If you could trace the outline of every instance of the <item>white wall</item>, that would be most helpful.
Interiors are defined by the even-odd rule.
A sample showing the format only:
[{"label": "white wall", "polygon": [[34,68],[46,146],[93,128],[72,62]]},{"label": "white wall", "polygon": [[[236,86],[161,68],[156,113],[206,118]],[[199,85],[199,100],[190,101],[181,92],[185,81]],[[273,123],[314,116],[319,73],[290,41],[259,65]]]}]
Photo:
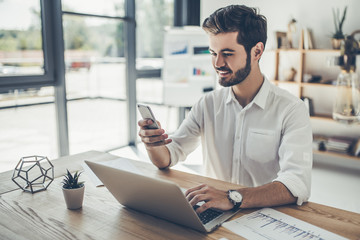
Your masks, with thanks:
[{"label": "white wall", "polygon": [[265,16],[268,21],[268,41],[266,49],[271,49],[276,48],[275,41],[275,31],[286,31],[288,22],[294,17],[298,22],[298,29],[301,29],[301,26],[312,29],[316,48],[331,48],[330,38],[334,28],[332,10],[333,7],[338,8],[339,6],[341,14],[344,7],[348,5],[347,15],[344,23],[343,30],[345,34],[350,34],[355,30],[360,28],[360,16],[359,12],[360,8],[360,0],[244,0],[240,1],[232,0],[201,0],[201,22],[218,8],[233,4],[243,4],[247,6],[259,8],[261,14]]}]

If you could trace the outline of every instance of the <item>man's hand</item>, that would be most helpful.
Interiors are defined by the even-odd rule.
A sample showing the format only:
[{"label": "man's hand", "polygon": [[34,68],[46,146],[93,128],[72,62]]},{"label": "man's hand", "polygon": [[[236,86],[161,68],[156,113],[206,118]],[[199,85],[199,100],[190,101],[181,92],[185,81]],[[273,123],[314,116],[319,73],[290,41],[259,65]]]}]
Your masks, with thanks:
[{"label": "man's hand", "polygon": [[143,119],[138,122],[139,127],[140,125],[139,136],[140,136],[142,141],[145,145],[147,149],[154,147],[165,145],[171,142],[172,140],[168,138],[168,134],[165,134],[165,130],[161,128],[160,122],[156,121],[160,127],[160,129],[150,129],[147,127],[153,123],[153,121],[148,119],[143,120]]},{"label": "man's hand", "polygon": [[210,208],[214,208],[225,211],[228,210],[232,209],[234,206],[230,201],[228,198],[228,193],[225,191],[219,190],[204,184],[187,190],[185,194],[187,199],[190,203],[193,206],[197,204],[198,202],[205,201],[205,203],[203,204],[198,208],[196,210],[197,213],[200,213]]}]

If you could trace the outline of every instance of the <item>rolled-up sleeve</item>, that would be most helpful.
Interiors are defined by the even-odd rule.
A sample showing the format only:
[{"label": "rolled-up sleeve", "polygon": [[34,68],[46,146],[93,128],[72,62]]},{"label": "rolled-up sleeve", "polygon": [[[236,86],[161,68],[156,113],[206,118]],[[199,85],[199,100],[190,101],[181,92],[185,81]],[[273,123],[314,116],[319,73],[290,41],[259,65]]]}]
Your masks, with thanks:
[{"label": "rolled-up sleeve", "polygon": [[173,140],[174,141],[166,146],[168,149],[170,153],[170,159],[171,163],[170,163],[169,167],[175,166],[178,162],[184,161],[186,159],[186,155],[184,153],[181,149],[180,145],[176,142]]},{"label": "rolled-up sleeve", "polygon": [[170,158],[171,164],[170,162],[169,168],[175,165],[179,162],[185,161],[186,157],[199,146],[200,142],[200,137],[201,131],[200,124],[202,117],[202,113],[201,108],[202,100],[200,100],[192,109],[189,113],[186,119],[185,119],[175,133],[169,136],[172,140],[171,144],[166,145],[170,153]]},{"label": "rolled-up sleeve", "polygon": [[282,134],[282,138],[278,153],[279,155],[279,163],[280,169],[277,176],[274,180],[283,183],[297,200],[297,204],[300,205],[309,199],[311,190],[311,175],[313,159],[312,148],[312,132],[309,115],[305,106],[302,102],[298,102],[297,104],[290,108],[286,118],[285,118],[283,123],[284,125]]}]

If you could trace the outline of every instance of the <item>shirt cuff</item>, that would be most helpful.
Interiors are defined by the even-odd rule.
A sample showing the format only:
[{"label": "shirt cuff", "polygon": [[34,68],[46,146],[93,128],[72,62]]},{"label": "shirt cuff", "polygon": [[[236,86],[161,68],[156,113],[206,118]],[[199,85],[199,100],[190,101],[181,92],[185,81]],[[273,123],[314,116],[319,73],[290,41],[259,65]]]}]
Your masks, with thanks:
[{"label": "shirt cuff", "polygon": [[179,159],[176,149],[176,146],[177,144],[173,142],[170,142],[172,143],[166,145],[167,149],[168,148],[170,155],[170,165],[167,167],[172,167],[176,165],[178,163]]},{"label": "shirt cuff", "polygon": [[287,174],[286,175],[282,175],[272,181],[274,182],[278,181],[285,185],[292,195],[297,198],[297,205],[301,205],[309,199],[310,195],[310,186],[308,187],[307,188],[306,184],[297,177],[293,175]]}]

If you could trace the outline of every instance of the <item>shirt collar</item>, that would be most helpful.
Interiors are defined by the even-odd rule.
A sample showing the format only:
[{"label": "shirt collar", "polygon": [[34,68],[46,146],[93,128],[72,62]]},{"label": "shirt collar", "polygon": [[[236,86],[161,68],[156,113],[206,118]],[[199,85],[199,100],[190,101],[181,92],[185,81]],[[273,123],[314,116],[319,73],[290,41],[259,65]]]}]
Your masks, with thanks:
[{"label": "shirt collar", "polygon": [[270,83],[264,75],[264,80],[262,85],[259,91],[253,100],[253,102],[261,108],[264,109],[265,107],[267,98],[269,94],[270,88]]},{"label": "shirt collar", "polygon": [[237,101],[235,97],[231,87],[228,87],[228,93],[226,103],[227,104],[231,103],[233,101],[237,102],[235,101]]},{"label": "shirt collar", "polygon": [[[261,108],[264,109],[266,104],[266,100],[270,90],[270,83],[264,75],[264,81],[259,91],[251,103],[248,104],[251,105],[253,103],[257,105]],[[237,102],[237,101],[231,88],[232,87],[228,87],[229,94],[228,95],[226,100],[226,104],[228,104],[233,101]]]}]

